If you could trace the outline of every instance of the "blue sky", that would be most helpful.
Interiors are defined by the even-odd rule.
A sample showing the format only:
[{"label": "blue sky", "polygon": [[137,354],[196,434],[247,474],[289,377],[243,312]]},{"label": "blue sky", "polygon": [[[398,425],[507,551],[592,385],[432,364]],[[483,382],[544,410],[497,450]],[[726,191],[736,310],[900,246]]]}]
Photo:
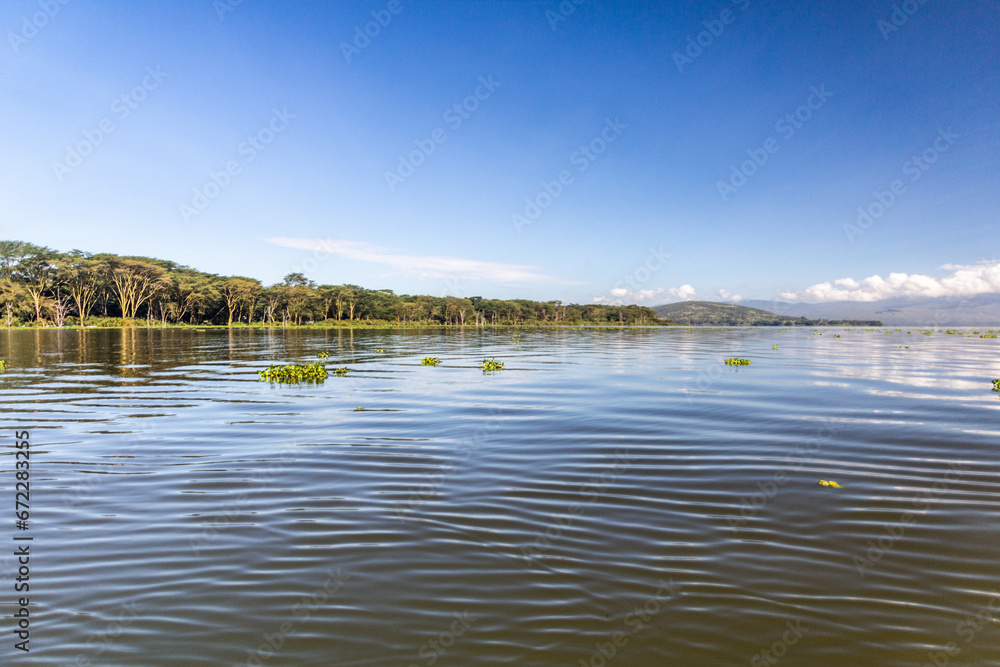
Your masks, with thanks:
[{"label": "blue sky", "polygon": [[1000,292],[1000,8],[995,2],[719,1],[715,2],[477,1],[274,2],[265,0],[121,3],[92,0],[7,1],[0,5],[0,146],[0,236],[59,248],[156,256],[219,274],[253,276],[269,284],[299,270],[318,283],[350,283],[411,293],[658,304],[685,298],[799,299],[809,301]]}]

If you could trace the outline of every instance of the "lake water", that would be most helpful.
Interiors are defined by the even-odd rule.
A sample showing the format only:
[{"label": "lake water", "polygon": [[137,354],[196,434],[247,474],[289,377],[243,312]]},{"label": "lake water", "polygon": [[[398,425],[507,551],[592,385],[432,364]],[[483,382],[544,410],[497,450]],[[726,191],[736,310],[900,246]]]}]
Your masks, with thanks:
[{"label": "lake water", "polygon": [[[2,452],[3,542],[0,559],[3,665],[239,665],[326,666],[615,665],[1000,665],[1000,402],[989,381],[1000,376],[1000,341],[954,335],[834,329],[626,330],[447,330],[443,331],[52,330],[0,332]],[[30,655],[14,650],[14,537],[31,535]],[[257,371],[270,363],[311,362],[321,350],[352,372],[321,384],[275,385],[258,382]],[[30,530],[14,530],[14,442],[18,430],[31,431]],[[504,361],[505,371],[485,375],[478,366],[485,356]],[[726,367],[721,360],[734,355],[752,359],[749,367]],[[440,367],[420,366],[428,355],[442,358]]]}]

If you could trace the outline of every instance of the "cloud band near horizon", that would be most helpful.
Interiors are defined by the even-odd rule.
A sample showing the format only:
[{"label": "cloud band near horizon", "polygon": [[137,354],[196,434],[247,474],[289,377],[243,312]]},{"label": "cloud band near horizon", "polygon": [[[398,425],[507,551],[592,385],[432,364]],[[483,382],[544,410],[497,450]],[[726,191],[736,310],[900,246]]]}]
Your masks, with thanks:
[{"label": "cloud band near horizon", "polygon": [[386,265],[406,276],[428,279],[472,280],[501,283],[524,283],[562,285],[584,285],[588,282],[571,280],[538,272],[539,266],[502,263],[444,256],[428,256],[399,254],[365,242],[336,239],[317,239],[275,237],[264,239],[269,243],[280,246],[334,255],[352,260]]},{"label": "cloud band near horizon", "polygon": [[940,268],[952,272],[940,278],[917,274],[890,273],[886,280],[877,274],[859,281],[849,278],[816,284],[801,291],[779,293],[779,298],[786,301],[809,303],[820,303],[845,301],[870,302],[896,298],[913,298],[966,297],[1000,292],[1000,263],[992,261],[974,265],[945,265]]}]

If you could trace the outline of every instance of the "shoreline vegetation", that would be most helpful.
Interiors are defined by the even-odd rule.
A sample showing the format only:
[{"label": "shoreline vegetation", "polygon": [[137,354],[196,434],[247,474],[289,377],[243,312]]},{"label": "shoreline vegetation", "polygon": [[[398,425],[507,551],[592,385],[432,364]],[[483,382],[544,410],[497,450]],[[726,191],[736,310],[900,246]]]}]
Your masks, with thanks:
[{"label": "shoreline vegetation", "polygon": [[523,299],[489,299],[478,296],[464,297],[395,294],[393,290],[364,288],[356,285],[318,285],[300,273],[288,273],[281,283],[265,286],[255,278],[210,274],[169,261],[149,257],[91,253],[75,250],[65,253],[21,241],[0,241],[0,327],[9,328],[154,328],[182,327],[307,328],[411,328],[436,326],[661,326],[670,324],[650,308],[636,305],[565,304],[557,300],[542,302]]}]

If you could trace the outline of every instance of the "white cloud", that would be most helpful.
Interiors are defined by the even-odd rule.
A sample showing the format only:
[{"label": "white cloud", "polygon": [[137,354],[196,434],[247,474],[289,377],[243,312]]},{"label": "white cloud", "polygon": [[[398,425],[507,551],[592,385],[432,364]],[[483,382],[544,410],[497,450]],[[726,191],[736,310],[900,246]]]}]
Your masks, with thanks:
[{"label": "white cloud", "polygon": [[279,237],[266,239],[270,243],[280,246],[312,251],[323,254],[330,254],[353,260],[388,265],[403,275],[428,279],[458,279],[494,282],[575,285],[588,284],[584,282],[563,279],[537,272],[538,266],[510,264],[443,256],[425,256],[398,254],[364,242],[330,239],[323,240]]},{"label": "white cloud", "polygon": [[721,301],[737,303],[742,300],[742,296],[737,294],[730,294],[727,290],[723,289],[719,289],[717,293]]},{"label": "white cloud", "polygon": [[844,301],[870,302],[899,297],[927,298],[944,297],[969,297],[979,294],[1000,292],[1000,263],[991,262],[973,265],[945,265],[940,268],[952,272],[940,278],[917,274],[891,273],[886,280],[877,275],[858,281],[848,278],[817,284],[798,292],[784,292],[779,294],[780,298],[787,301],[800,301],[812,303]]},{"label": "white cloud", "polygon": [[594,297],[592,302],[610,305],[627,305],[631,304],[646,305],[659,305],[668,301],[690,300],[694,298],[696,293],[692,285],[686,284],[678,288],[662,288],[631,291],[621,288],[612,289],[608,294]]}]

